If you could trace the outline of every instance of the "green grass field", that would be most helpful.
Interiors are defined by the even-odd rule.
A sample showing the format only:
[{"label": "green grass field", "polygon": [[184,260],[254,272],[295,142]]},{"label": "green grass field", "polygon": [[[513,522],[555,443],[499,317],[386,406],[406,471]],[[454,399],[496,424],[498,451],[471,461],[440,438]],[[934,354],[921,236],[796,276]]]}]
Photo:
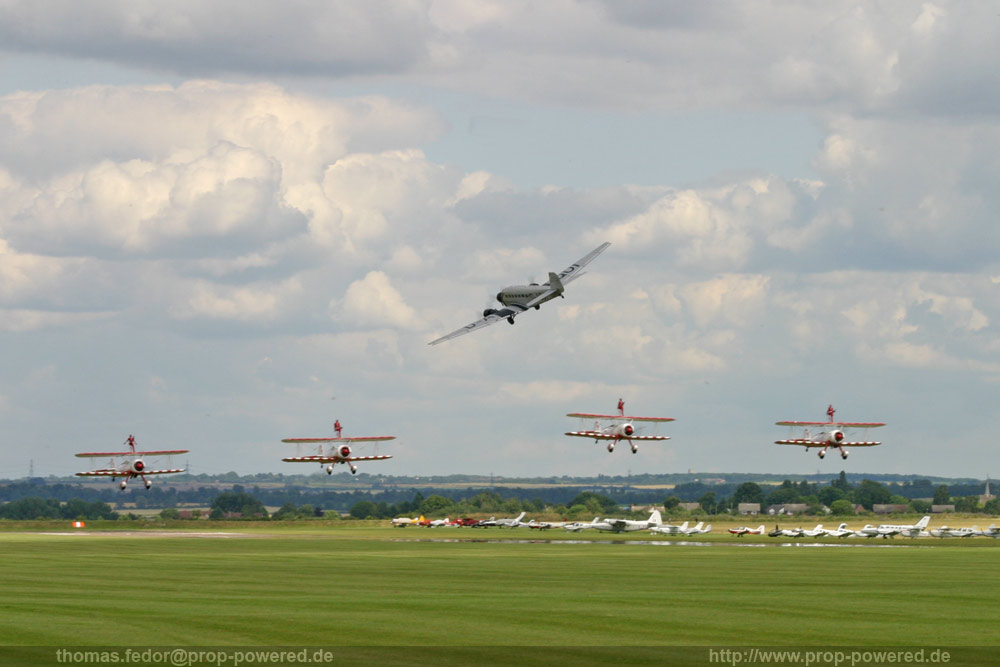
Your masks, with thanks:
[{"label": "green grass field", "polygon": [[[605,537],[597,544],[562,543],[568,538],[592,540],[591,534],[571,536],[555,530],[559,543],[494,542],[494,538],[545,539],[551,535],[516,531],[335,526],[262,524],[227,537],[164,536],[160,534],[49,535],[29,532],[0,532],[0,645],[122,645],[551,646],[913,646],[976,646],[996,644],[996,593],[1000,588],[1000,543],[996,540],[912,542],[905,546],[848,548],[750,547],[731,546],[735,538],[718,536],[719,546],[649,546]],[[428,542],[429,538],[491,541]]]}]

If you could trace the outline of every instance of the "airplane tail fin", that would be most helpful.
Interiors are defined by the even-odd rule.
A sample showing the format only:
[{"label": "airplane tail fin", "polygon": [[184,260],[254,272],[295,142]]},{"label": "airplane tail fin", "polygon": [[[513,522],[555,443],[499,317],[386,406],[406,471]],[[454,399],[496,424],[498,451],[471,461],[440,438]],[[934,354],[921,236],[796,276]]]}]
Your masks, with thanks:
[{"label": "airplane tail fin", "polygon": [[930,515],[926,515],[914,526],[919,529],[924,529],[928,526],[930,519]]},{"label": "airplane tail fin", "polygon": [[649,523],[655,526],[659,526],[662,525],[662,519],[661,514],[658,510],[654,510],[652,513],[648,522]]},{"label": "airplane tail fin", "polygon": [[682,531],[687,529],[688,527],[688,521],[684,521],[682,525],[679,527]]},{"label": "airplane tail fin", "polygon": [[705,526],[703,530],[704,533],[707,533],[711,531],[712,526],[713,525],[709,524]]},{"label": "airplane tail fin", "polygon": [[703,526],[703,522],[699,521],[694,527],[692,530],[695,531],[699,531],[701,530]]},{"label": "airplane tail fin", "polygon": [[527,512],[521,512],[521,514],[514,520],[517,522],[519,522],[525,517],[526,513]]},{"label": "airplane tail fin", "polygon": [[765,531],[765,527],[764,525],[760,525],[757,530],[759,534],[760,532],[762,535]]},{"label": "airplane tail fin", "polygon": [[553,272],[549,272],[549,283],[550,287],[560,293],[564,292],[564,287],[562,282],[557,274]]}]

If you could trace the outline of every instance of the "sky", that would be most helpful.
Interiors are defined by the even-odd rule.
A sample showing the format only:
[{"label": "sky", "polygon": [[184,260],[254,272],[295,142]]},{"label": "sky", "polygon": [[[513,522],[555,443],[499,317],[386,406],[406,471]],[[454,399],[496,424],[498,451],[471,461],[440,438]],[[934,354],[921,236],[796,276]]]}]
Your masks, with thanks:
[{"label": "sky", "polygon": [[[999,476],[1000,318],[1000,14],[990,2],[697,2],[566,0],[290,2],[7,2],[0,13],[0,478],[71,474],[83,469],[74,452],[115,449],[132,433],[143,448],[185,448],[192,473],[311,472],[280,459],[298,453],[281,438],[330,436],[336,418],[347,435],[396,435],[378,451],[395,457],[360,469],[389,475],[476,474],[531,476],[743,471],[777,473],[872,472],[974,477]],[[606,240],[612,245],[564,295],[516,320],[435,346],[426,343],[478,318],[500,288],[557,272]],[[841,458],[772,443],[791,434],[778,420],[822,420],[830,403],[842,420],[886,422],[885,428],[853,435],[885,443]],[[568,412],[613,412],[620,397],[630,414],[676,418],[635,455],[562,434],[582,427]]]}]

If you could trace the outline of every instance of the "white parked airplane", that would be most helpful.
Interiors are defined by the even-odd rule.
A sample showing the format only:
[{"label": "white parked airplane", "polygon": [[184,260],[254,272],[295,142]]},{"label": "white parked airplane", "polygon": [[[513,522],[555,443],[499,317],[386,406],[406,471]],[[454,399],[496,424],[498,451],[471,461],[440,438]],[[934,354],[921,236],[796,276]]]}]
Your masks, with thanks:
[{"label": "white parked airplane", "polygon": [[756,535],[760,535],[764,534],[766,529],[764,525],[760,525],[755,529],[743,526],[728,529],[728,532],[737,536],[738,537],[742,537],[747,534]]},{"label": "white parked airplane", "polygon": [[683,533],[686,535],[705,534],[711,532],[712,525],[710,524],[703,526],[703,522],[700,522],[693,527],[687,530]]},{"label": "white parked airplane", "polygon": [[647,520],[609,519],[605,519],[594,526],[597,530],[616,533],[637,531],[650,529],[662,525],[661,513],[655,509]]},{"label": "white parked airplane", "polygon": [[[651,435],[637,435],[634,423],[662,423],[674,421],[674,418],[658,417],[647,417],[625,416],[624,411],[624,401],[619,399],[618,408],[620,413],[616,415],[585,413],[567,413],[569,417],[594,421],[593,428],[586,430],[565,432],[566,436],[593,438],[595,442],[602,440],[608,441],[607,450],[612,453],[616,444],[621,440],[628,440],[633,454],[638,451],[638,447],[632,440],[651,441],[662,441],[669,440],[669,436]],[[608,424],[602,427],[602,422]]]},{"label": "white parked airplane", "polygon": [[991,524],[988,528],[982,531],[982,535],[986,537],[996,538],[1000,538],[1000,529],[997,528],[995,524]]},{"label": "white parked airplane", "polygon": [[791,537],[795,538],[802,537],[804,532],[802,528],[788,529],[780,529],[776,524],[776,528],[767,534],[771,537]]},{"label": "white parked airplane", "polygon": [[808,537],[815,537],[813,538],[824,536],[828,534],[828,531],[823,528],[822,524],[818,524],[814,529],[807,529],[801,530],[801,536]]},{"label": "white parked airplane", "polygon": [[672,535],[686,534],[689,529],[688,524],[688,520],[679,525],[664,524],[651,528],[651,533],[657,534]]},{"label": "white parked airplane", "polygon": [[499,519],[495,520],[495,525],[502,528],[504,527],[515,528],[527,524],[522,522],[527,512],[522,512],[518,517],[512,519],[508,518]]},{"label": "white parked airplane", "polygon": [[837,529],[824,529],[824,536],[841,538],[853,535],[854,531],[847,529],[847,523],[841,523]]},{"label": "white parked airplane", "polygon": [[575,522],[567,524],[564,529],[571,532],[578,532],[582,530],[597,528],[597,527],[601,522],[599,517],[594,517],[591,522]]},{"label": "white parked airplane", "polygon": [[930,515],[925,515],[922,519],[915,524],[903,525],[883,524],[879,525],[876,529],[878,535],[884,537],[891,537],[897,535],[914,538],[919,536],[928,526],[930,519]]},{"label": "white parked airplane", "polygon": [[569,524],[569,522],[563,521],[550,522],[546,521],[538,521],[532,520],[525,524],[531,529],[536,529],[543,530],[555,528],[563,528]]},{"label": "white parked airplane", "polygon": [[979,530],[978,526],[957,528],[951,528],[943,526],[939,529],[933,529],[929,531],[931,536],[940,538],[951,537],[974,537],[984,535],[984,532]]},{"label": "white parked airplane", "polygon": [[564,297],[564,286],[582,275],[582,269],[611,245],[606,241],[582,258],[559,273],[549,272],[549,281],[543,284],[516,285],[503,288],[496,296],[497,301],[504,307],[500,309],[489,308],[484,311],[481,319],[433,341],[428,344],[435,345],[483,328],[505,319],[514,325],[515,317],[531,308],[539,309],[542,304],[556,297]]},{"label": "white parked airplane", "polygon": [[[839,449],[842,458],[847,460],[849,452],[846,446],[863,447],[876,446],[882,443],[875,441],[845,441],[846,436],[843,429],[859,428],[863,429],[881,427],[885,423],[867,422],[842,422],[834,421],[835,410],[831,404],[826,412],[830,419],[826,422],[798,421],[778,421],[777,425],[796,427],[805,427],[804,437],[778,440],[774,444],[803,446],[807,448],[822,448],[818,454],[819,458],[824,458],[828,449],[832,448]],[[824,429],[814,434],[810,434],[809,427],[815,426],[824,427]]]}]

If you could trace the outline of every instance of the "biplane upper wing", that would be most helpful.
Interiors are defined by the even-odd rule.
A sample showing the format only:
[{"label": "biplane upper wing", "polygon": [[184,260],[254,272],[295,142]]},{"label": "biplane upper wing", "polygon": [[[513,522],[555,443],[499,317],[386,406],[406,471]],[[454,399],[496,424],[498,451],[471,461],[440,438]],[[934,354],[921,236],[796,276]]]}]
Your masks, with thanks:
[{"label": "biplane upper wing", "polygon": [[796,426],[805,427],[816,426],[854,428],[873,428],[885,426],[885,423],[871,422],[813,421],[778,421],[775,425],[788,426]]},{"label": "biplane upper wing", "polygon": [[169,455],[174,455],[187,453],[191,450],[157,450],[155,451],[99,452],[91,452],[79,453],[74,456],[79,457],[88,458],[103,457],[121,457]]},{"label": "biplane upper wing", "polygon": [[322,455],[312,455],[314,456],[291,457],[282,458],[282,461],[287,462],[327,463],[334,463],[346,461],[364,461],[385,460],[393,457],[389,455],[352,456],[345,458],[333,456]]},{"label": "biplane upper wing", "polygon": [[567,413],[567,416],[575,418],[599,419],[640,422],[657,422],[661,423],[675,421],[675,418],[657,417],[648,417],[632,416],[580,413]]},{"label": "biplane upper wing", "polygon": [[[76,476],[92,476],[115,477],[123,477],[128,476],[131,472],[112,469],[101,469],[97,470],[75,473]],[[144,475],[169,474],[186,472],[186,469],[164,469],[162,470],[143,470],[141,474]]]},{"label": "biplane upper wing", "polygon": [[599,431],[572,431],[564,433],[565,435],[579,437],[584,437],[599,440],[617,440],[624,439],[631,440],[662,441],[671,439],[667,436],[647,435],[642,435],[622,436],[613,434],[609,434]]},{"label": "biplane upper wing", "polygon": [[365,436],[363,437],[341,437],[319,438],[291,438],[283,439],[282,442],[287,443],[295,443],[299,444],[335,442],[343,442],[347,443],[358,442],[375,442],[386,441],[395,439],[395,436]]}]

